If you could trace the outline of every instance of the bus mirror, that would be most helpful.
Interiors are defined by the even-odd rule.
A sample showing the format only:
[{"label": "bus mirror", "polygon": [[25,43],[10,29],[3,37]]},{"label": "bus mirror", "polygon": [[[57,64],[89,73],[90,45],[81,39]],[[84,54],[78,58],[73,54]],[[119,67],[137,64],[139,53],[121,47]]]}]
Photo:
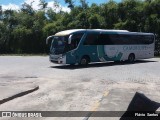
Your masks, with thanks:
[{"label": "bus mirror", "polygon": [[46,41],[46,45],[48,45],[48,41],[55,36],[50,36],[48,37],[47,37]]},{"label": "bus mirror", "polygon": [[68,44],[71,44],[72,38],[73,35],[70,35],[68,39]]}]

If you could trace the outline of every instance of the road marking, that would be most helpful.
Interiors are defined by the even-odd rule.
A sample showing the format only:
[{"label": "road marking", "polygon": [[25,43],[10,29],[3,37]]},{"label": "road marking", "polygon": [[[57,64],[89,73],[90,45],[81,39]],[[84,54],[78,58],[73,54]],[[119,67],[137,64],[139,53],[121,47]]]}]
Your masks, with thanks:
[{"label": "road marking", "polygon": [[110,91],[105,91],[103,95],[104,97],[108,96],[109,92]]},{"label": "road marking", "polygon": [[97,111],[98,107],[99,109],[100,103],[100,101],[101,103],[105,96],[106,97],[109,93],[109,91],[105,91],[103,94],[102,98],[101,99],[96,101],[93,106],[91,110],[92,111]]},{"label": "road marking", "polygon": [[93,106],[91,110],[92,111],[97,111],[97,110],[100,105],[100,101],[96,101]]},{"label": "road marking", "polygon": [[110,91],[106,91],[102,94],[104,95],[100,98],[102,99],[96,101],[91,109],[92,112],[87,115],[83,120],[87,120],[91,117],[94,112],[98,110],[99,107],[101,102],[103,101],[104,97],[108,96],[109,92]]}]

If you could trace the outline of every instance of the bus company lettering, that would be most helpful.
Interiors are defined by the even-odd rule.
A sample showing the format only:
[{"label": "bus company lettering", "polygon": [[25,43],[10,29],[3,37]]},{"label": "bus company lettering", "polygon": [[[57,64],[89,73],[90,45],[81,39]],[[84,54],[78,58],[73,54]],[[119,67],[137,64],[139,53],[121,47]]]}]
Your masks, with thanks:
[{"label": "bus company lettering", "polygon": [[42,117],[41,113],[36,113],[30,112],[32,113],[26,112],[28,113],[21,112],[23,113],[18,112],[17,114],[17,112],[13,112],[12,115],[12,117],[23,117],[21,118],[26,117]]},{"label": "bus company lettering", "polygon": [[146,46],[124,46],[123,49],[124,51],[135,50],[147,50],[149,48]]}]

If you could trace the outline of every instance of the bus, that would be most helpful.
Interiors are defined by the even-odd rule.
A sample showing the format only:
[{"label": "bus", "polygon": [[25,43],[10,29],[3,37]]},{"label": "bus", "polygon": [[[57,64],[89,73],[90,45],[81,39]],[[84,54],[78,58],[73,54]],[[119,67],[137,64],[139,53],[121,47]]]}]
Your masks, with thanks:
[{"label": "bus", "polygon": [[72,65],[76,64],[85,65],[92,62],[98,62],[119,61],[127,61],[131,63],[138,59],[145,59],[152,58],[154,57],[155,37],[153,33],[131,32],[130,32],[126,30],[114,30],[94,29],[75,29],[71,30],[67,30],[59,32],[54,35],[50,36],[46,39],[47,44],[49,40],[52,40],[50,48],[50,53],[49,58],[51,62],[55,63],[64,64],[68,64]]}]

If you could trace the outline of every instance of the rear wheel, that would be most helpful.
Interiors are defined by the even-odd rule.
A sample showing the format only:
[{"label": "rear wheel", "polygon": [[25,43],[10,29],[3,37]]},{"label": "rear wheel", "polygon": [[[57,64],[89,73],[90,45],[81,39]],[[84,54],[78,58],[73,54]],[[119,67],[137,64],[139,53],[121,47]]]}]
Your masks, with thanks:
[{"label": "rear wheel", "polygon": [[133,63],[135,59],[135,55],[133,53],[129,55],[128,60],[129,63]]}]

